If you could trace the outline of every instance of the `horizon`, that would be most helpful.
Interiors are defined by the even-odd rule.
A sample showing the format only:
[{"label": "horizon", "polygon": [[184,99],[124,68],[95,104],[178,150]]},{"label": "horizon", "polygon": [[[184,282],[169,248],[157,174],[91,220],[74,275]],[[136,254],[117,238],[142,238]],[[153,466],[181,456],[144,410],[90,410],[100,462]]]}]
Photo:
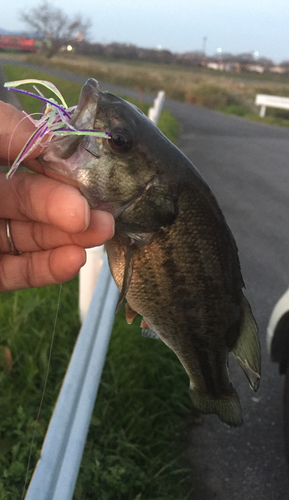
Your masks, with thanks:
[{"label": "horizon", "polygon": [[[184,54],[189,53],[203,54],[206,58],[211,59],[222,59],[222,57],[229,56],[233,58],[238,58],[244,55],[250,55],[253,57],[253,61],[257,64],[263,59],[267,59],[272,61],[273,65],[277,66],[285,62],[289,61],[289,56],[287,61],[285,60],[278,63],[265,55],[260,56],[254,52],[233,53],[229,52],[221,52],[217,50],[215,54],[209,54],[200,50],[195,50],[193,49],[187,52],[174,52],[169,49],[165,47],[145,47],[128,42],[119,42],[115,40],[112,42],[103,43],[99,42],[93,42],[86,40],[89,44],[99,44],[104,46],[112,44],[127,45],[131,45],[139,49],[149,50],[153,50],[168,51],[175,55],[180,55]],[[11,31],[3,29],[0,25],[0,35],[19,36],[25,36],[37,39],[37,36],[31,32],[31,34],[24,30],[22,31]]]},{"label": "horizon", "polygon": [[[115,0],[108,0],[104,3],[96,4],[94,0],[82,0],[81,14],[76,0],[62,0],[61,10],[71,18],[77,15],[82,15],[83,19],[91,18],[92,26],[89,32],[89,42],[106,45],[110,43],[130,43],[139,47],[149,49],[161,48],[176,53],[202,51],[213,56],[219,51],[236,55],[244,53],[258,53],[260,58],[265,57],[273,60],[277,64],[289,59],[289,31],[287,25],[289,14],[289,3],[285,0],[254,0],[243,0],[242,4],[233,0],[193,0],[184,0],[180,5],[170,0],[150,0],[137,5],[131,0],[122,0],[121,4]],[[39,0],[14,0],[13,5],[7,4],[1,15],[1,23],[6,31],[19,32],[29,31],[19,19],[20,13],[39,6]]]}]

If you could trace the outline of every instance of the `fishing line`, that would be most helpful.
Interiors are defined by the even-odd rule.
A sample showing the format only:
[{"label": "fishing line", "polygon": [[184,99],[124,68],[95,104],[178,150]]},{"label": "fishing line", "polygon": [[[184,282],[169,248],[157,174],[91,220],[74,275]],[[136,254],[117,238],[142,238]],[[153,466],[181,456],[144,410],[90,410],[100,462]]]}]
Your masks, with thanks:
[{"label": "fishing line", "polygon": [[52,355],[52,351],[54,342],[55,335],[57,322],[59,313],[61,293],[62,291],[62,284],[60,284],[56,312],[54,323],[50,345],[47,368],[45,377],[43,390],[37,415],[32,437],[28,461],[26,472],[25,480],[21,500],[23,500],[25,495],[29,472],[30,465],[31,461],[33,444],[35,439],[36,431],[39,421],[45,394],[47,385],[50,367]]},{"label": "fishing line", "polygon": [[[38,112],[36,112],[29,115],[25,113],[22,119],[16,124],[12,133],[9,140],[8,147],[8,152],[7,157],[8,167],[12,167],[11,166],[14,160],[12,159],[11,158],[11,152],[12,142],[16,133],[17,129],[23,121],[28,119],[28,120],[32,121],[31,117],[37,115],[39,116],[41,114]],[[29,213],[28,213],[22,200],[18,194],[14,185],[12,185],[15,194],[17,198],[20,205],[21,205],[23,209],[23,213],[29,217]]]},{"label": "fishing line", "polygon": [[37,115],[41,115],[41,113],[37,112],[29,114],[25,113],[22,119],[16,124],[12,133],[9,140],[8,147],[8,163],[10,167],[10,161],[14,162],[12,161],[14,160],[10,160],[10,155],[11,151],[12,143],[13,140],[17,129],[23,121],[28,119],[28,120],[32,121],[30,117]]}]

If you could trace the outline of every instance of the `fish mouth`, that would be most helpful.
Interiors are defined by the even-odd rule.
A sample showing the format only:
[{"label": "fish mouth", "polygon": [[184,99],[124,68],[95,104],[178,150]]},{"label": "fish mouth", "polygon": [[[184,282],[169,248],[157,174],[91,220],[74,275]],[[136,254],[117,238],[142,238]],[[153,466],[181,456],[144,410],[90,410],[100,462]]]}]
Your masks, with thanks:
[{"label": "fish mouth", "polygon": [[100,94],[99,85],[97,80],[90,78],[86,82],[82,88],[81,91],[78,104],[72,118],[69,122],[70,125],[77,129],[86,128],[93,128],[94,124],[95,117],[97,112],[98,103]]},{"label": "fish mouth", "polygon": [[[76,179],[77,175],[77,171],[83,163],[83,155],[88,153],[85,144],[88,136],[82,135],[68,135],[66,136],[54,136],[48,144],[45,152],[38,158],[40,162],[44,167],[64,176]],[[93,130],[101,92],[97,80],[90,78],[86,82],[82,88],[77,106],[71,119],[67,123],[72,130]],[[84,143],[84,148],[78,148],[82,142]]]}]

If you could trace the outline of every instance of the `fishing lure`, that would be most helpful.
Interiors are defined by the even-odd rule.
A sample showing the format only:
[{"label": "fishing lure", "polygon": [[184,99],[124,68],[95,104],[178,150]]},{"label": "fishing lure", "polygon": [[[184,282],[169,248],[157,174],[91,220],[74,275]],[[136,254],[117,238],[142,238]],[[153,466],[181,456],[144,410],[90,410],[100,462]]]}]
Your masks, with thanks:
[{"label": "fishing lure", "polygon": [[[18,81],[6,82],[3,87],[7,89],[37,98],[45,103],[40,112],[40,117],[37,121],[24,111],[23,112],[33,123],[36,128],[16,158],[6,176],[7,180],[12,177],[21,163],[26,157],[32,153],[34,149],[40,145],[44,146],[54,135],[89,135],[97,137],[110,138],[110,134],[108,132],[91,129],[78,129],[71,125],[70,122],[73,116],[76,106],[68,107],[63,96],[54,84],[46,80],[30,79],[26,79]],[[49,90],[58,98],[59,102],[54,98],[46,98],[36,85],[41,85]],[[28,84],[32,84],[37,93],[28,91],[19,87]]]}]

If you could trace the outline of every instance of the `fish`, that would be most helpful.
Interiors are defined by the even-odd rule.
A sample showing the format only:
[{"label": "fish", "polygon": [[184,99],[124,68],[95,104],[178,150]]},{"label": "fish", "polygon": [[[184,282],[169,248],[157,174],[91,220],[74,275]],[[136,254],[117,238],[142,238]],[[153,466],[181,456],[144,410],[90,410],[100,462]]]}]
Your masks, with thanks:
[{"label": "fish", "polygon": [[39,158],[43,166],[74,180],[92,208],[110,212],[115,217],[115,236],[105,244],[111,272],[120,293],[117,313],[126,300],[126,317],[129,324],[138,314],[142,316],[142,335],[163,341],[177,356],[189,376],[189,393],[194,407],[201,413],[217,415],[221,421],[232,427],[241,426],[243,421],[239,397],[230,379],[228,360],[231,351],[245,374],[252,389],[257,392],[260,379],[260,349],[257,325],[244,291],[244,286],[236,243],[213,193],[199,171],[185,155],[165,137],[155,124],[136,106],[108,92],[101,91],[97,81],[90,77],[82,88],[77,106],[69,125],[78,129],[95,129],[109,132],[109,138],[90,136],[58,136],[53,138]]}]

